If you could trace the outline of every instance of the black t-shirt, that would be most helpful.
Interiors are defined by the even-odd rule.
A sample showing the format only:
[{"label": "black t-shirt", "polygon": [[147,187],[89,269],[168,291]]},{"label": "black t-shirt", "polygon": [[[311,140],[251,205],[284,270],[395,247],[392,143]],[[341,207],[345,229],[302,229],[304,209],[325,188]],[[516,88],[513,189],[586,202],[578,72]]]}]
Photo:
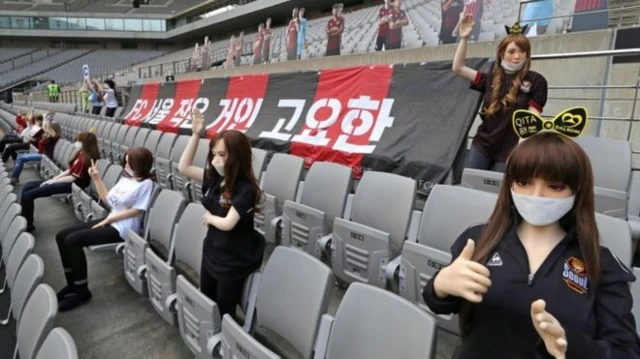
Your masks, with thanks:
[{"label": "black t-shirt", "polygon": [[[513,114],[515,110],[532,107],[541,112],[546,104],[548,87],[546,79],[540,74],[534,71],[529,71],[524,78],[523,83],[518,92],[515,104],[510,108],[501,107],[492,117],[485,116],[484,113],[492,100],[493,73],[478,72],[476,77],[469,87],[483,94],[483,103],[481,111],[482,122],[478,129],[472,144],[496,161],[505,162],[511,151],[518,143],[518,137],[513,128],[512,121]],[[504,97],[510,88],[515,76],[507,74],[504,79],[501,97]]]},{"label": "black t-shirt", "polygon": [[222,179],[216,180],[207,177],[206,170],[202,188],[203,194],[202,204],[211,214],[222,217],[226,216],[231,207],[234,207],[240,216],[240,220],[231,231],[223,231],[213,226],[208,226],[208,230],[203,247],[203,253],[202,270],[206,270],[215,278],[220,281],[234,280],[245,277],[260,268],[265,246],[264,237],[254,229],[254,211],[255,195],[251,182],[245,179],[238,179],[231,193],[231,199],[223,196],[225,189],[221,184]]}]

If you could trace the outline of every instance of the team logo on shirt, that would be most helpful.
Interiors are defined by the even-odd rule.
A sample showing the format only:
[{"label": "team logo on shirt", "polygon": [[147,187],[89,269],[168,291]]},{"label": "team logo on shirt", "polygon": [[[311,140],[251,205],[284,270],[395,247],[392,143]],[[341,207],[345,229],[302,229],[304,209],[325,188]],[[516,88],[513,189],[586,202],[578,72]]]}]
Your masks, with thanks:
[{"label": "team logo on shirt", "polygon": [[230,199],[226,192],[224,192],[220,195],[219,202],[220,206],[223,208],[230,208],[231,206],[231,197]]},{"label": "team logo on shirt", "polygon": [[584,264],[581,260],[575,257],[570,257],[565,261],[562,275],[563,279],[569,288],[581,294],[585,294],[588,290],[588,278]]},{"label": "team logo on shirt", "polygon": [[499,254],[500,253],[495,252],[492,256],[491,259],[489,259],[486,265],[487,266],[502,266],[503,264],[502,260]]},{"label": "team logo on shirt", "polygon": [[523,81],[520,87],[520,90],[525,93],[529,93],[532,85],[530,81]]}]

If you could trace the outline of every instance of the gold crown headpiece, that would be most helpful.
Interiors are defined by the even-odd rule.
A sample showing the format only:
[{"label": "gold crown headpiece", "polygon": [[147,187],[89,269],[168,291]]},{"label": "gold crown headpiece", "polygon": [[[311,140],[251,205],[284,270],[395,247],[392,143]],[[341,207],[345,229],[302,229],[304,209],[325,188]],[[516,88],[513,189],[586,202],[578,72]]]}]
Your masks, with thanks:
[{"label": "gold crown headpiece", "polygon": [[517,20],[514,25],[510,26],[505,25],[505,28],[507,35],[514,35],[525,34],[528,28],[528,25],[522,26],[520,24]]}]

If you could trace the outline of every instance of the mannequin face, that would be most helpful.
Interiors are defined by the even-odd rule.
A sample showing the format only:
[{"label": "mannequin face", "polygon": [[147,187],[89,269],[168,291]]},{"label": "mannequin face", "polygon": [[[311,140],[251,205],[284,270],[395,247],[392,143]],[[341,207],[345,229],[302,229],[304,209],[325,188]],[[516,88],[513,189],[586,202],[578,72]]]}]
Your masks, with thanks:
[{"label": "mannequin face", "polygon": [[572,196],[574,192],[572,189],[560,182],[552,182],[537,178],[524,181],[513,181],[512,188],[515,193],[523,195],[530,196],[553,198],[564,198]]},{"label": "mannequin face", "polygon": [[527,60],[527,53],[521,49],[512,41],[507,47],[503,56],[503,60],[511,63],[518,64],[522,62]]}]

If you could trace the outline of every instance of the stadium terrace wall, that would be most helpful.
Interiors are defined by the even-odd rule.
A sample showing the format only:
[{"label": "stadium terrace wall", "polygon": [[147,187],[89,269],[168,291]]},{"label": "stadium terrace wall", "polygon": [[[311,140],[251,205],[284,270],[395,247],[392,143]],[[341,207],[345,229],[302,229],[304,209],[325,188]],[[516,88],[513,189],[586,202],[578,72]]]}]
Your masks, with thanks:
[{"label": "stadium terrace wall", "polygon": [[[169,132],[187,134],[191,132],[190,113],[194,107],[203,112],[207,122],[207,137],[213,137],[217,132],[229,129],[242,130],[252,139],[253,146],[274,152],[290,153],[304,158],[307,168],[315,161],[329,161],[349,165],[354,171],[354,177],[359,178],[365,170],[374,170],[396,173],[417,179],[420,191],[429,189],[431,183],[441,183],[448,179],[459,178],[462,161],[466,147],[466,136],[480,105],[480,93],[468,89],[468,83],[452,74],[450,61],[439,62],[349,67],[294,73],[238,75],[227,78],[215,78],[203,80],[186,80],[162,84],[148,84],[134,87],[127,107],[120,121],[130,125],[147,127]],[[476,58],[467,61],[474,69],[488,68],[490,62],[485,58]]]}]

